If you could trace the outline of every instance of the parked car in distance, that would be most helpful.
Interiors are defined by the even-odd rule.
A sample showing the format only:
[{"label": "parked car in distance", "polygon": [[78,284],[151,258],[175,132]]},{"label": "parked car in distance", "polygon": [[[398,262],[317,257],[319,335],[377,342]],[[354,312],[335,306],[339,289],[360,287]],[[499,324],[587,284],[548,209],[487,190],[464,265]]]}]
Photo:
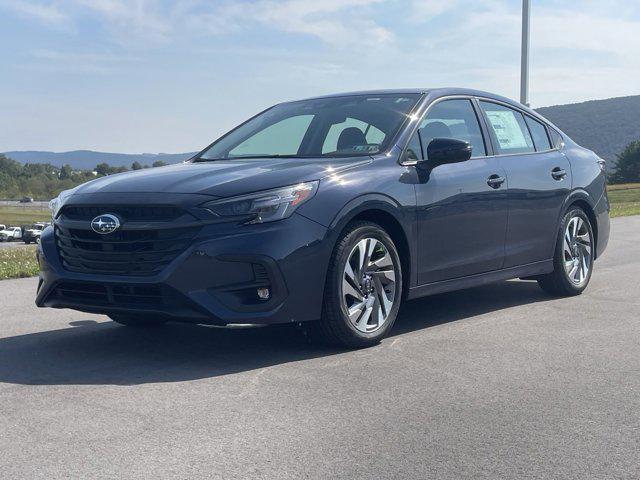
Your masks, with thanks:
[{"label": "parked car in distance", "polygon": [[0,232],[0,241],[5,242],[14,241],[19,241],[22,237],[22,229],[19,227],[7,227]]},{"label": "parked car in distance", "polygon": [[534,279],[550,295],[579,295],[588,285],[596,259],[603,253],[609,237],[609,205],[605,187],[604,163],[596,154],[580,146],[535,111],[507,98],[476,90],[446,89],[367,91],[277,104],[240,125],[185,163],[98,178],[62,194],[50,203],[55,227],[44,231],[38,248],[41,270],[36,305],[107,314],[119,324],[140,327],[175,321],[216,324],[308,322],[310,332],[330,342],[350,347],[371,346],[390,333],[402,300],[514,278]]},{"label": "parked car in distance", "polygon": [[31,203],[35,200],[31,197],[25,196],[20,201],[20,203]]},{"label": "parked car in distance", "polygon": [[32,243],[36,243],[40,241],[41,232],[50,224],[46,223],[36,223],[30,228],[24,230],[23,239],[24,243],[28,244]]},{"label": "parked car in distance", "polygon": [[0,224],[0,231],[2,231],[6,229],[7,228],[6,225],[2,224]]}]

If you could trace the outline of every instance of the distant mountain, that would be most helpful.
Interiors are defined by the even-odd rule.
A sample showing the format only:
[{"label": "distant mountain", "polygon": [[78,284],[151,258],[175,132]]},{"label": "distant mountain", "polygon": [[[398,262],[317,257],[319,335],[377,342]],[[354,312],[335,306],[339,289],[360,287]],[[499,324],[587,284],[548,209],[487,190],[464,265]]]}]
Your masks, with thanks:
[{"label": "distant mountain", "polygon": [[154,161],[163,161],[169,164],[178,163],[187,159],[196,153],[166,154],[162,153],[156,154],[129,154],[97,152],[88,150],[73,151],[57,153],[44,151],[19,151],[5,152],[4,155],[23,164],[30,163],[48,163],[59,167],[65,164],[69,164],[72,168],[80,170],[93,170],[98,163],[107,163],[113,167],[125,166],[130,167],[133,162],[137,161],[141,164],[151,166]]},{"label": "distant mountain", "polygon": [[[579,144],[594,151],[608,162],[609,168],[615,164],[616,157],[631,141],[640,140],[640,95],[590,101],[579,103],[538,108],[538,112],[555,124]],[[59,153],[31,151],[21,152],[5,152],[6,156],[22,163],[50,163],[57,166],[68,164],[75,169],[93,169],[99,163],[107,163],[112,166],[129,166],[135,161],[147,166],[158,160],[168,163],[178,163],[191,157],[196,152],[180,154],[125,154],[88,151],[75,151]]]},{"label": "distant mountain", "polygon": [[607,161],[609,167],[615,165],[616,157],[629,143],[635,140],[640,140],[640,95],[638,96],[620,97],[602,100],[587,101],[587,102],[538,108],[538,112],[555,124],[576,142],[581,145],[592,150]]}]

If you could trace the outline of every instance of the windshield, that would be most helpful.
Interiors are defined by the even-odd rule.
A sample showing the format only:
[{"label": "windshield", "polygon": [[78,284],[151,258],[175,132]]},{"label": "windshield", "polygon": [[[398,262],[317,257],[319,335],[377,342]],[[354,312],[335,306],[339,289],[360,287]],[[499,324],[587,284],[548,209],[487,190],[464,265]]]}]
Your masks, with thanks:
[{"label": "windshield", "polygon": [[419,99],[419,94],[386,94],[382,95],[359,95],[318,99],[294,102],[277,105],[253,118],[217,141],[194,160],[196,161],[243,158],[278,157],[328,157],[369,155],[384,151]]}]

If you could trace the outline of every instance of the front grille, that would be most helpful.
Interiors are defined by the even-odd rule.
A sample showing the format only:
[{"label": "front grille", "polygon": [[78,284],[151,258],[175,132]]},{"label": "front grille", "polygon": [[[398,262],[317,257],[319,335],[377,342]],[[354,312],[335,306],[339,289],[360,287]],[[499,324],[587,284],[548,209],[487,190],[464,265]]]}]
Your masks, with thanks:
[{"label": "front grille", "polygon": [[61,262],[65,269],[73,272],[114,275],[125,275],[148,276],[157,274],[187,248],[199,231],[200,226],[165,228],[142,230],[118,230],[110,234],[102,235],[90,230],[72,228],[56,225],[55,231],[56,241]]},{"label": "front grille", "polygon": [[136,206],[120,205],[100,205],[96,206],[88,205],[69,205],[64,207],[61,212],[62,216],[71,220],[84,220],[89,221],[98,216],[106,213],[115,214],[124,221],[151,221],[158,222],[175,220],[185,213],[182,209],[174,206],[156,205],[140,205]]},{"label": "front grille", "polygon": [[79,282],[63,282],[56,286],[50,296],[58,300],[94,306],[115,306],[125,308],[147,307],[149,308],[186,306],[187,304],[178,293],[165,286],[156,285],[103,284]]}]

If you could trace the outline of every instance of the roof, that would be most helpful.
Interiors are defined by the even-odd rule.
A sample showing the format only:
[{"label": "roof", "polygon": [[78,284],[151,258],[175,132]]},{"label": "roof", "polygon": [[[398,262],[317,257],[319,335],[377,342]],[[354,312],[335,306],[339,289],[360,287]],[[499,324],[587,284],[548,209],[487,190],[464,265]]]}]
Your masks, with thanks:
[{"label": "roof", "polygon": [[425,94],[433,99],[445,96],[460,95],[482,97],[497,100],[514,106],[521,109],[553,126],[556,130],[561,131],[558,127],[531,108],[522,104],[515,100],[500,95],[485,91],[459,87],[441,87],[437,88],[415,88],[393,89],[366,90],[331,94],[303,99],[308,100],[337,97],[361,95],[384,95]]},{"label": "roof", "polygon": [[349,96],[359,96],[382,95],[395,95],[418,94],[420,95],[428,92],[428,89],[380,89],[376,90],[368,90],[344,92],[323,95],[294,100],[290,102],[321,99],[342,97]]},{"label": "roof", "polygon": [[491,98],[497,100],[516,105],[521,108],[523,107],[519,102],[500,95],[484,91],[466,88],[456,87],[440,87],[438,88],[414,88],[388,89],[370,90],[346,92],[317,96],[304,99],[302,100],[309,100],[349,96],[382,95],[426,94],[436,97],[455,95],[465,95]]}]

